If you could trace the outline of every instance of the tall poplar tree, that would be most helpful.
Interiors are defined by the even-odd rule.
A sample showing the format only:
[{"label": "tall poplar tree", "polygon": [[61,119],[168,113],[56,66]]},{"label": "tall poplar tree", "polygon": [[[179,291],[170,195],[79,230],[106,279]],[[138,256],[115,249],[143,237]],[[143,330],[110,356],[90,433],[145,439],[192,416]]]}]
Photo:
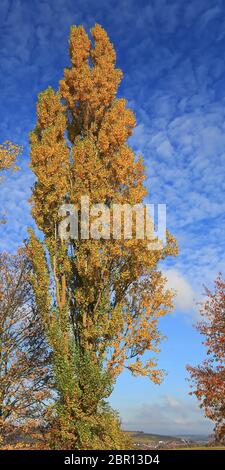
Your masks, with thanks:
[{"label": "tall poplar tree", "polygon": [[135,116],[127,106],[125,99],[116,97],[122,73],[115,65],[116,56],[105,30],[98,24],[91,30],[93,43],[82,26],[71,28],[69,47],[71,66],[67,68],[56,92],[50,87],[39,95],[37,106],[37,123],[30,136],[31,154],[31,167],[37,178],[32,195],[32,213],[38,228],[43,234],[42,241],[30,229],[29,250],[33,268],[32,282],[36,298],[44,323],[47,337],[53,352],[55,382],[58,398],[53,421],[52,445],[58,448],[123,448],[124,444],[117,417],[105,401],[110,394],[117,377],[126,368],[134,374],[147,376],[156,383],[160,383],[163,373],[158,369],[155,356],[159,349],[161,334],[158,328],[158,319],[172,309],[172,294],[166,287],[166,281],[157,264],[168,256],[177,254],[176,240],[167,232],[167,244],[160,250],[149,250],[147,239],[117,239],[100,237],[96,239],[79,237],[68,242],[59,238],[59,225],[62,218],[58,213],[62,204],[68,203],[77,208],[81,225],[80,201],[82,196],[88,196],[91,204],[103,203],[111,210],[113,204],[128,204],[132,206],[142,202],[146,192],[144,185],[145,174],[142,159],[136,156],[127,141],[135,126]]}]

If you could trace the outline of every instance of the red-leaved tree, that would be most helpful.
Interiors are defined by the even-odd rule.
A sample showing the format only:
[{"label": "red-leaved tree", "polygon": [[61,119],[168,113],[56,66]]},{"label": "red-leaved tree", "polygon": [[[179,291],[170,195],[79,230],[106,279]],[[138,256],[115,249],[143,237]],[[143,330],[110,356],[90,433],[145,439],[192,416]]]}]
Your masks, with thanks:
[{"label": "red-leaved tree", "polygon": [[203,303],[200,313],[204,319],[197,324],[197,329],[205,338],[203,343],[207,349],[207,357],[202,364],[196,367],[186,366],[191,376],[193,392],[200,402],[200,406],[204,409],[205,415],[215,423],[215,438],[220,441],[225,442],[225,282],[220,274],[216,279],[214,293],[206,289],[207,300]]}]

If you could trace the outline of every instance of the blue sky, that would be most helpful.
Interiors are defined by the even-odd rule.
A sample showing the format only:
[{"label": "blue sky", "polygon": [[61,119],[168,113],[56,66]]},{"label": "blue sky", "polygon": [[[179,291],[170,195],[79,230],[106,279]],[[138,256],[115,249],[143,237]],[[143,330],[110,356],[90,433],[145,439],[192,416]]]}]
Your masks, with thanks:
[{"label": "blue sky", "polygon": [[225,13],[223,0],[157,0],[147,1],[127,0],[123,1],[65,0],[1,0],[0,7],[0,88],[1,92],[0,111],[0,142],[10,139],[24,146],[24,152],[20,162],[21,171],[6,177],[0,189],[1,212],[7,213],[8,223],[1,227],[0,249],[14,250],[26,236],[26,227],[32,224],[27,201],[33,180],[33,176],[28,167],[29,157],[28,134],[35,124],[35,106],[38,93],[50,85],[56,87],[68,62],[68,39],[69,29],[72,24],[83,24],[89,30],[97,21],[106,29],[117,51],[117,64],[125,72],[119,93],[127,98],[137,117],[137,126],[131,141],[133,148],[144,156],[147,169],[147,180],[150,202],[167,203],[167,223],[170,230],[178,239],[180,251],[178,258],[162,265],[169,279],[169,284],[178,290],[175,312],[161,321],[161,328],[168,339],[163,344],[159,363],[168,373],[161,386],[154,385],[146,379],[133,379],[125,372],[120,378],[111,399],[112,403],[120,412],[125,428],[165,433],[206,433],[212,431],[211,423],[205,419],[195,400],[188,395],[189,389],[185,367],[187,363],[196,364],[203,358],[204,352],[200,343],[201,339],[192,326],[197,317],[195,303],[201,296],[203,283],[211,286],[218,271],[223,271],[224,261],[224,203],[225,111]]}]

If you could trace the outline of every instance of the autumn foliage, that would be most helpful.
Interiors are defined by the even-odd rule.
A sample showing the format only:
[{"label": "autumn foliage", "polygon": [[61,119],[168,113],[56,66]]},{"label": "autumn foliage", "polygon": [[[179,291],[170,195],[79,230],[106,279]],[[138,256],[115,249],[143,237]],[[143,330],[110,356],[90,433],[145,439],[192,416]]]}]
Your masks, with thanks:
[{"label": "autumn foliage", "polygon": [[20,154],[21,150],[21,146],[20,146],[9,141],[7,141],[2,144],[0,144],[0,175],[3,170],[8,169],[14,167],[15,169],[15,163],[16,157]]},{"label": "autumn foliage", "polygon": [[145,174],[142,159],[136,156],[127,142],[135,125],[134,113],[127,107],[126,99],[115,97],[123,73],[115,66],[116,54],[105,31],[99,24],[91,30],[93,43],[82,26],[71,28],[69,47],[71,66],[67,68],[56,92],[50,87],[39,95],[37,106],[37,123],[30,136],[31,154],[31,167],[36,176],[31,200],[33,217],[44,238],[39,240],[33,230],[30,230],[29,255],[33,267],[32,280],[37,306],[42,317],[47,339],[53,352],[53,364],[58,401],[54,411],[52,446],[58,448],[123,448],[118,419],[106,402],[118,375],[126,368],[136,375],[145,375],[158,384],[164,374],[157,368],[156,359],[161,338],[157,320],[172,309],[172,294],[166,287],[166,280],[157,266],[160,261],[178,252],[175,239],[167,232],[167,245],[160,250],[149,250],[147,240],[127,239],[80,239],[67,242],[60,240],[58,231],[60,220],[59,209],[63,203],[73,204],[80,211],[80,196],[89,196],[91,203],[102,202],[110,208],[115,203],[135,205],[142,202],[146,192],[144,185]]},{"label": "autumn foliage", "polygon": [[36,310],[31,286],[29,278],[30,274],[29,262],[24,248],[20,248],[15,255],[0,253],[0,443],[6,444],[18,430],[20,434],[30,434],[34,427],[44,426],[44,417],[51,398],[49,354],[49,350],[43,332],[43,327]]},{"label": "autumn foliage", "polygon": [[225,443],[225,282],[220,275],[215,282],[215,288],[213,292],[206,289],[207,300],[202,304],[201,313],[203,320],[197,326],[198,331],[205,337],[203,344],[205,345],[207,352],[207,358],[202,364],[196,367],[187,366],[190,373],[193,384],[193,392],[200,402],[201,407],[205,410],[205,415],[215,423],[215,439]]},{"label": "autumn foliage", "polygon": [[[2,144],[0,144],[0,181],[1,183],[3,171],[11,169],[15,171],[18,167],[16,165],[16,160],[17,156],[21,153],[22,147],[9,141],[7,141]],[[5,218],[1,216],[1,212],[0,214],[0,224],[5,223]]]},{"label": "autumn foliage", "polygon": [[[27,446],[22,440],[22,436],[30,436],[35,432],[34,441],[38,442],[42,439],[37,439],[37,426],[39,431],[45,424],[44,416],[51,397],[49,349],[44,336],[42,323],[35,307],[34,297],[30,281],[30,268],[25,248],[19,248],[15,254],[0,253],[0,447],[6,449],[19,446]],[[0,181],[5,170],[17,170],[16,159],[22,150],[20,146],[8,141],[0,145]],[[20,444],[14,442],[20,436]],[[5,223],[5,219],[0,219],[0,224]]]}]

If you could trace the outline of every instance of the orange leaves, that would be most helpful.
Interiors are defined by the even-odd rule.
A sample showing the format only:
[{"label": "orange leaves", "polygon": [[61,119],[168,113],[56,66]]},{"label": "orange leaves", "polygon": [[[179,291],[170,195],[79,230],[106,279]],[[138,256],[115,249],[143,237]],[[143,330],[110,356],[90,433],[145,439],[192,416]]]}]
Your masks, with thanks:
[{"label": "orange leaves", "polygon": [[60,82],[60,92],[63,99],[64,99],[67,106],[74,114],[76,110],[76,101],[83,101],[87,100],[90,94],[92,83],[90,70],[88,61],[90,48],[91,44],[87,34],[82,26],[77,27],[73,26],[70,33],[70,55],[72,67],[71,69],[67,68],[64,71],[64,78]]},{"label": "orange leaves", "polygon": [[31,167],[39,181],[35,185],[31,201],[33,204],[32,212],[37,224],[40,229],[45,229],[49,233],[53,233],[55,229],[55,222],[58,218],[58,209],[63,202],[69,186],[69,166],[70,152],[65,140],[66,120],[64,113],[64,109],[60,101],[58,92],[57,94],[49,87],[46,91],[42,92],[39,96],[37,107],[37,124],[35,129],[30,135],[31,157]]},{"label": "orange leaves", "polygon": [[110,42],[106,32],[99,24],[95,24],[95,26],[91,29],[91,33],[94,40],[95,46],[93,50],[92,48],[91,54],[93,65],[101,64],[107,62],[108,66],[110,62],[113,66],[115,65],[116,55],[115,51],[112,44]]},{"label": "orange leaves", "polygon": [[215,281],[215,288],[213,293],[206,289],[206,293],[207,297],[200,310],[203,320],[196,327],[205,338],[203,343],[207,349],[207,358],[203,363],[196,367],[187,366],[193,385],[194,393],[200,402],[200,406],[204,408],[206,416],[215,422],[215,437],[225,443],[225,411],[224,407],[225,385],[225,319],[224,315],[225,309],[225,282],[220,274]]},{"label": "orange leaves", "polygon": [[[47,87],[49,88],[39,94],[37,106],[37,118],[38,116],[37,130],[41,131],[44,129],[50,128],[51,126],[55,126],[56,119],[60,116],[63,111],[63,108],[59,100],[59,97],[57,93],[55,93],[51,87]],[[64,127],[65,129],[65,124]],[[59,127],[60,130],[60,126]]]},{"label": "orange leaves", "polygon": [[97,25],[92,30],[93,39],[95,44],[93,49],[90,46],[90,42],[87,35],[82,27],[72,27],[70,37],[70,54],[72,67],[64,70],[64,77],[60,82],[60,93],[70,111],[74,121],[74,129],[80,132],[86,131],[91,127],[98,125],[106,109],[110,104],[115,96],[122,75],[120,70],[115,69],[115,52],[104,29]]},{"label": "orange leaves", "polygon": [[78,67],[84,62],[86,62],[89,56],[90,46],[91,48],[91,43],[85,30],[83,26],[72,26],[70,32],[70,55],[71,63],[72,63],[74,67]]},{"label": "orange leaves", "polygon": [[135,118],[132,111],[126,107],[126,99],[117,99],[112,102],[111,108],[105,113],[99,132],[98,137],[98,144],[100,151],[107,152],[105,151],[111,150],[111,153],[121,147],[126,141],[129,136],[130,136],[135,125]]},{"label": "orange leaves", "polygon": [[81,196],[87,195],[91,198],[92,203],[96,203],[105,199],[107,193],[108,185],[107,179],[108,173],[97,151],[93,137],[90,136],[76,141],[72,149],[73,163],[71,166],[71,174],[73,185],[71,192],[71,198],[74,202],[79,203]]},{"label": "orange leaves", "polygon": [[[37,125],[31,136],[31,166],[37,178],[32,195],[32,213],[45,238],[41,244],[31,232],[30,253],[34,274],[32,279],[37,303],[41,306],[43,320],[53,352],[54,369],[59,397],[58,413],[60,425],[58,442],[73,441],[75,446],[80,446],[78,434],[82,435],[84,449],[87,442],[86,429],[82,420],[89,423],[88,408],[84,403],[84,388],[89,387],[88,403],[91,408],[96,389],[100,390],[101,380],[97,383],[98,371],[103,368],[113,382],[125,367],[137,375],[146,375],[156,383],[160,382],[163,373],[157,369],[155,358],[144,361],[143,356],[148,350],[157,355],[161,338],[158,328],[158,319],[172,309],[172,295],[165,287],[165,280],[156,266],[165,257],[177,254],[176,240],[168,233],[166,246],[160,251],[150,251],[147,239],[113,237],[113,203],[133,206],[142,203],[147,191],[144,186],[145,172],[142,158],[136,156],[127,143],[135,125],[134,113],[126,106],[126,100],[115,97],[123,73],[115,67],[116,55],[105,30],[98,24],[92,30],[93,46],[83,27],[71,27],[70,50],[71,67],[64,70],[64,76],[59,85],[60,90],[57,94],[50,88],[40,95],[37,107]],[[96,239],[81,236],[82,229],[81,199],[84,195],[90,198],[90,205],[97,203],[103,204],[111,218],[108,224],[110,236]],[[58,236],[59,218],[57,214],[59,206],[65,202],[76,206],[78,220],[78,239],[64,243]],[[85,369],[86,385],[78,392],[76,377],[81,378],[74,355],[75,351],[89,357],[93,370],[92,383]],[[89,214],[91,223],[98,218],[96,212]],[[74,424],[82,427],[74,436]],[[125,227],[123,209],[121,228]],[[95,410],[91,421],[98,420]],[[106,395],[99,397],[99,406]],[[131,209],[131,229],[134,221]],[[95,441],[95,434],[89,441]]]},{"label": "orange leaves", "polygon": [[9,432],[13,435],[16,423],[28,425],[28,419],[44,419],[44,403],[50,400],[51,392],[48,386],[49,363],[48,359],[49,351],[43,333],[43,327],[33,303],[33,294],[30,283],[30,269],[25,249],[21,249],[14,255],[0,254],[0,261],[0,345],[0,407],[1,411],[0,422],[0,442],[2,434],[4,439]]},{"label": "orange leaves", "polygon": [[[95,89],[95,95],[96,107],[102,107],[102,110],[108,106],[112,101],[117,91],[118,86],[122,77],[122,73],[121,70],[115,68],[115,63],[116,55],[113,46],[110,42],[106,32],[100,25],[96,24],[91,31],[94,41],[95,47],[91,51],[91,57],[93,66],[92,73],[93,81]],[[100,115],[100,111],[96,109],[98,115]]]}]

